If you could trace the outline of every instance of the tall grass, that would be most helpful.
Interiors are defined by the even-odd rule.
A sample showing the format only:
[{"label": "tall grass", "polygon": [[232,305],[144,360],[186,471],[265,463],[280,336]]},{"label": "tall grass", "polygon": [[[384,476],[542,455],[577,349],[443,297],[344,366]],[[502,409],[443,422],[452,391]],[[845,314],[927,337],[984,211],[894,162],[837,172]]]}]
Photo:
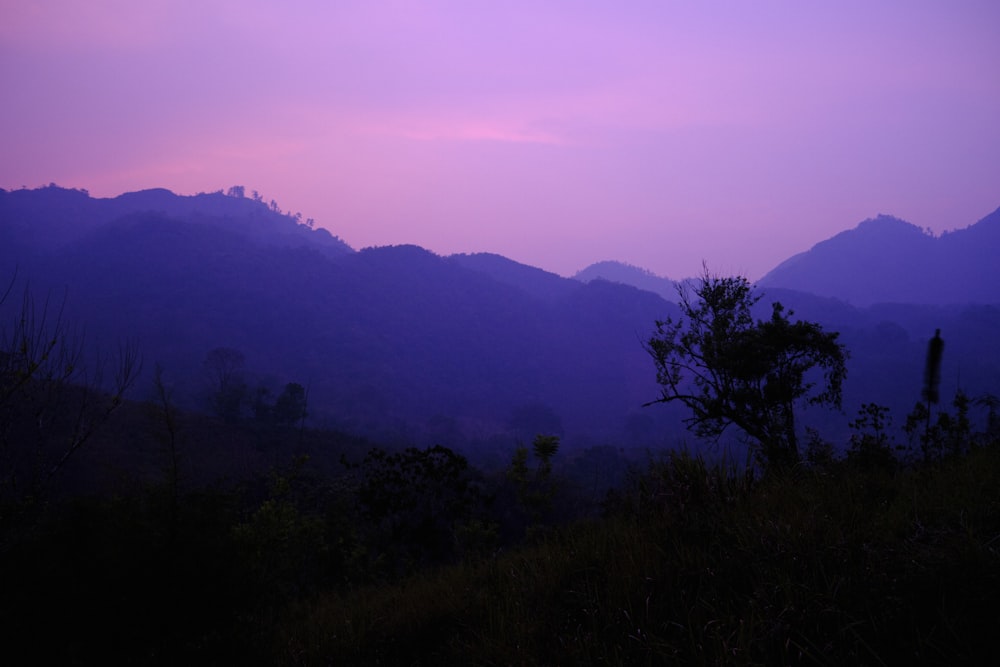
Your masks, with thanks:
[{"label": "tall grass", "polygon": [[552,531],[541,542],[479,561],[427,572],[403,582],[301,601],[285,613],[271,645],[276,661],[288,664],[652,665],[657,664],[949,664],[977,662],[993,653],[1000,591],[1000,451],[993,447],[935,466],[895,473],[838,463],[821,470],[799,469],[755,479],[735,469],[682,455],[654,462],[625,491],[607,517]]}]

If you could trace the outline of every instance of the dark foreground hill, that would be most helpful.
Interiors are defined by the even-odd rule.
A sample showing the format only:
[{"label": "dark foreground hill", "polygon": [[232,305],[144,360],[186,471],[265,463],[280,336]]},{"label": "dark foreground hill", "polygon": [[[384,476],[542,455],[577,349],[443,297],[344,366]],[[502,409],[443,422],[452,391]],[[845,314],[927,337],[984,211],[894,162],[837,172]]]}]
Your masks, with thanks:
[{"label": "dark foreground hill", "polygon": [[[898,472],[843,463],[756,478],[681,456],[651,463],[608,503],[605,517],[538,529],[527,539],[496,547],[495,525],[461,511],[468,504],[444,502],[475,488],[466,474],[439,480],[415,503],[402,476],[386,492],[397,522],[371,520],[364,486],[342,477],[334,483],[282,470],[256,490],[213,489],[172,496],[168,485],[108,498],[80,498],[54,509],[0,554],[0,619],[7,630],[6,650],[44,664],[656,665],[991,664],[995,656],[996,599],[1000,592],[1000,560],[995,545],[1000,526],[1000,451],[996,442],[976,446],[966,455]],[[440,544],[462,547],[460,555],[397,575],[382,572],[385,561],[424,554]],[[461,539],[437,543],[452,532]]]}]

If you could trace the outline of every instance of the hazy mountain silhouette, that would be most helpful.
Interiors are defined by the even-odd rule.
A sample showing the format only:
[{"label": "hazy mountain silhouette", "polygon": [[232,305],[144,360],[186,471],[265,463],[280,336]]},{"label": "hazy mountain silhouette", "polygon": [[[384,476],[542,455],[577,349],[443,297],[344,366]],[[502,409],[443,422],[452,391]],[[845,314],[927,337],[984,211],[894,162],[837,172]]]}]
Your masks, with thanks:
[{"label": "hazy mountain silhouette", "polygon": [[657,297],[622,285],[587,285],[492,255],[438,256],[414,245],[372,248],[354,252],[330,236],[309,229],[255,201],[218,194],[183,198],[158,189],[111,200],[95,200],[80,192],[45,188],[0,194],[0,233],[15,242],[19,252],[0,265],[0,275],[13,275],[15,265],[36,291],[66,292],[67,316],[84,323],[90,340],[137,339],[147,361],[147,372],[158,362],[197,408],[202,385],[201,365],[209,349],[226,346],[243,352],[251,382],[277,388],[292,380],[308,386],[313,419],[387,440],[421,441],[429,426],[450,419],[463,440],[509,439],[510,420],[520,406],[541,404],[559,417],[567,434],[619,439],[630,417],[655,391],[655,379],[640,342],[672,307]]},{"label": "hazy mountain silhouette", "polygon": [[843,232],[781,263],[757,283],[763,287],[783,287],[841,299],[856,305],[868,305],[878,303],[913,303],[936,304],[963,303],[1000,303],[1000,263],[996,260],[1000,251],[1000,208],[967,228],[935,237],[904,221],[884,215],[860,223],[855,229]]},{"label": "hazy mountain silhouette", "polygon": [[[244,354],[248,384],[276,391],[291,381],[308,387],[311,422],[400,443],[478,446],[502,451],[534,428],[524,417],[538,414],[538,431],[558,424],[569,446],[589,443],[651,446],[684,438],[680,409],[639,407],[657,395],[654,367],[643,347],[658,320],[677,313],[672,282],[627,265],[601,263],[570,280],[493,254],[439,256],[413,245],[354,250],[328,233],[314,230],[259,200],[217,193],[183,198],[164,190],[149,190],[111,199],[93,199],[83,192],[51,187],[0,193],[0,279],[17,273],[36,293],[66,300],[65,317],[85,327],[88,344],[133,338],[143,351],[147,378],[159,363],[185,406],[207,409],[202,364],[209,350],[226,346]],[[947,344],[942,371],[942,397],[950,396],[959,377],[968,392],[996,391],[1000,354],[993,342],[1000,327],[1000,309],[993,306],[898,304],[859,308],[837,299],[771,286],[761,304],[761,317],[776,299],[803,316],[840,332],[852,355],[844,403],[849,416],[864,402],[879,402],[905,414],[919,396],[926,340],[940,327]],[[936,240],[902,222],[876,222],[865,234],[907,238],[906,247],[944,243],[976,257],[994,242],[995,220]],[[816,417],[834,437],[848,419],[830,412]],[[0,315],[8,318],[19,299],[10,299]]]},{"label": "hazy mountain silhouette", "polygon": [[450,260],[462,266],[488,275],[499,282],[516,287],[527,293],[542,299],[549,300],[565,296],[580,286],[577,282],[537,268],[515,262],[500,255],[489,253],[476,253],[472,254],[457,254],[449,256]]},{"label": "hazy mountain silhouette", "polygon": [[188,196],[177,195],[165,189],[151,189],[123,194],[114,198],[93,198],[85,191],[50,186],[32,190],[0,191],[0,217],[7,232],[17,238],[22,250],[46,250],[68,244],[112,221],[137,213],[155,213],[171,218],[229,230],[269,245],[313,247],[333,256],[354,251],[347,244],[324,229],[312,229],[290,214],[281,212],[276,203],[266,204],[262,200],[244,197],[241,188],[233,188],[240,194],[226,195],[221,192]]},{"label": "hazy mountain silhouette", "polygon": [[676,283],[670,279],[659,276],[646,269],[620,262],[607,260],[595,263],[579,271],[573,278],[583,282],[590,282],[597,279],[629,285],[658,294],[668,301],[677,301]]}]

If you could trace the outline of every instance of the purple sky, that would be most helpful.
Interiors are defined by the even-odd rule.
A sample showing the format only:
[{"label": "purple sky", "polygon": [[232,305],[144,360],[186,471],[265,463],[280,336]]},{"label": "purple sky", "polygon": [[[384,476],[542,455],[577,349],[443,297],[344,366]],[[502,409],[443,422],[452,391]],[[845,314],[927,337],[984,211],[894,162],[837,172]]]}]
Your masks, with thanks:
[{"label": "purple sky", "polygon": [[455,0],[451,1],[249,0],[0,0],[0,188],[35,187],[52,182],[106,196],[157,186],[188,194],[242,184],[292,212],[299,211],[356,247],[414,242],[438,253],[489,251],[566,275],[602,259],[618,259],[676,278],[697,273],[704,258],[712,270],[760,277],[783,259],[878,213],[889,213],[936,231],[965,227],[1000,206],[1000,4],[994,0],[775,2]]}]

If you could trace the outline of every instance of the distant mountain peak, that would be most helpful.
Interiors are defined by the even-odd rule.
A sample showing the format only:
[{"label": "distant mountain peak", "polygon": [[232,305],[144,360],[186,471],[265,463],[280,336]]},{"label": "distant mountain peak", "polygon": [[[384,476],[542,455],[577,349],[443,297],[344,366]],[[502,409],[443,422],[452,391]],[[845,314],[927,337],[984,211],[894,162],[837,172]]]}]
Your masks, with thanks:
[{"label": "distant mountain peak", "polygon": [[454,254],[448,257],[449,261],[467,268],[487,275],[497,281],[519,289],[537,298],[551,300],[564,296],[579,286],[578,282],[538,268],[520,263],[495,253],[481,252],[468,254]]},{"label": "distant mountain peak", "polygon": [[869,233],[916,234],[933,238],[934,235],[929,230],[925,230],[909,222],[894,216],[880,213],[876,217],[867,219],[861,222],[856,226],[854,231]]},{"label": "distant mountain peak", "polygon": [[845,300],[856,305],[869,305],[877,303],[1000,303],[1000,271],[994,258],[1000,251],[1000,235],[991,230],[1000,228],[1000,208],[997,212],[962,230],[945,233],[939,236],[896,217],[883,214],[864,220],[853,229],[842,232],[783,262],[759,281],[759,286],[787,288]]},{"label": "distant mountain peak", "polygon": [[9,226],[19,237],[19,241],[24,247],[44,251],[76,241],[116,220],[142,213],[158,213],[170,219],[225,228],[266,245],[289,246],[309,246],[333,256],[354,252],[351,247],[325,230],[301,223],[301,215],[282,212],[275,202],[265,203],[259,195],[249,198],[242,196],[243,188],[233,188],[228,195],[221,191],[180,196],[165,188],[154,188],[125,193],[113,198],[94,198],[85,190],[73,190],[51,185],[32,190],[0,191],[0,224]]},{"label": "distant mountain peak", "polygon": [[676,283],[669,279],[658,275],[646,269],[622,262],[610,260],[605,260],[594,263],[574,275],[575,279],[585,283],[597,280],[602,280],[629,285],[655,293],[667,300],[673,301],[677,298]]},{"label": "distant mountain peak", "polygon": [[630,273],[636,273],[659,278],[655,273],[645,268],[615,260],[602,260],[592,264],[577,273],[577,275],[583,274],[587,272],[602,271],[620,271],[624,270]]}]

